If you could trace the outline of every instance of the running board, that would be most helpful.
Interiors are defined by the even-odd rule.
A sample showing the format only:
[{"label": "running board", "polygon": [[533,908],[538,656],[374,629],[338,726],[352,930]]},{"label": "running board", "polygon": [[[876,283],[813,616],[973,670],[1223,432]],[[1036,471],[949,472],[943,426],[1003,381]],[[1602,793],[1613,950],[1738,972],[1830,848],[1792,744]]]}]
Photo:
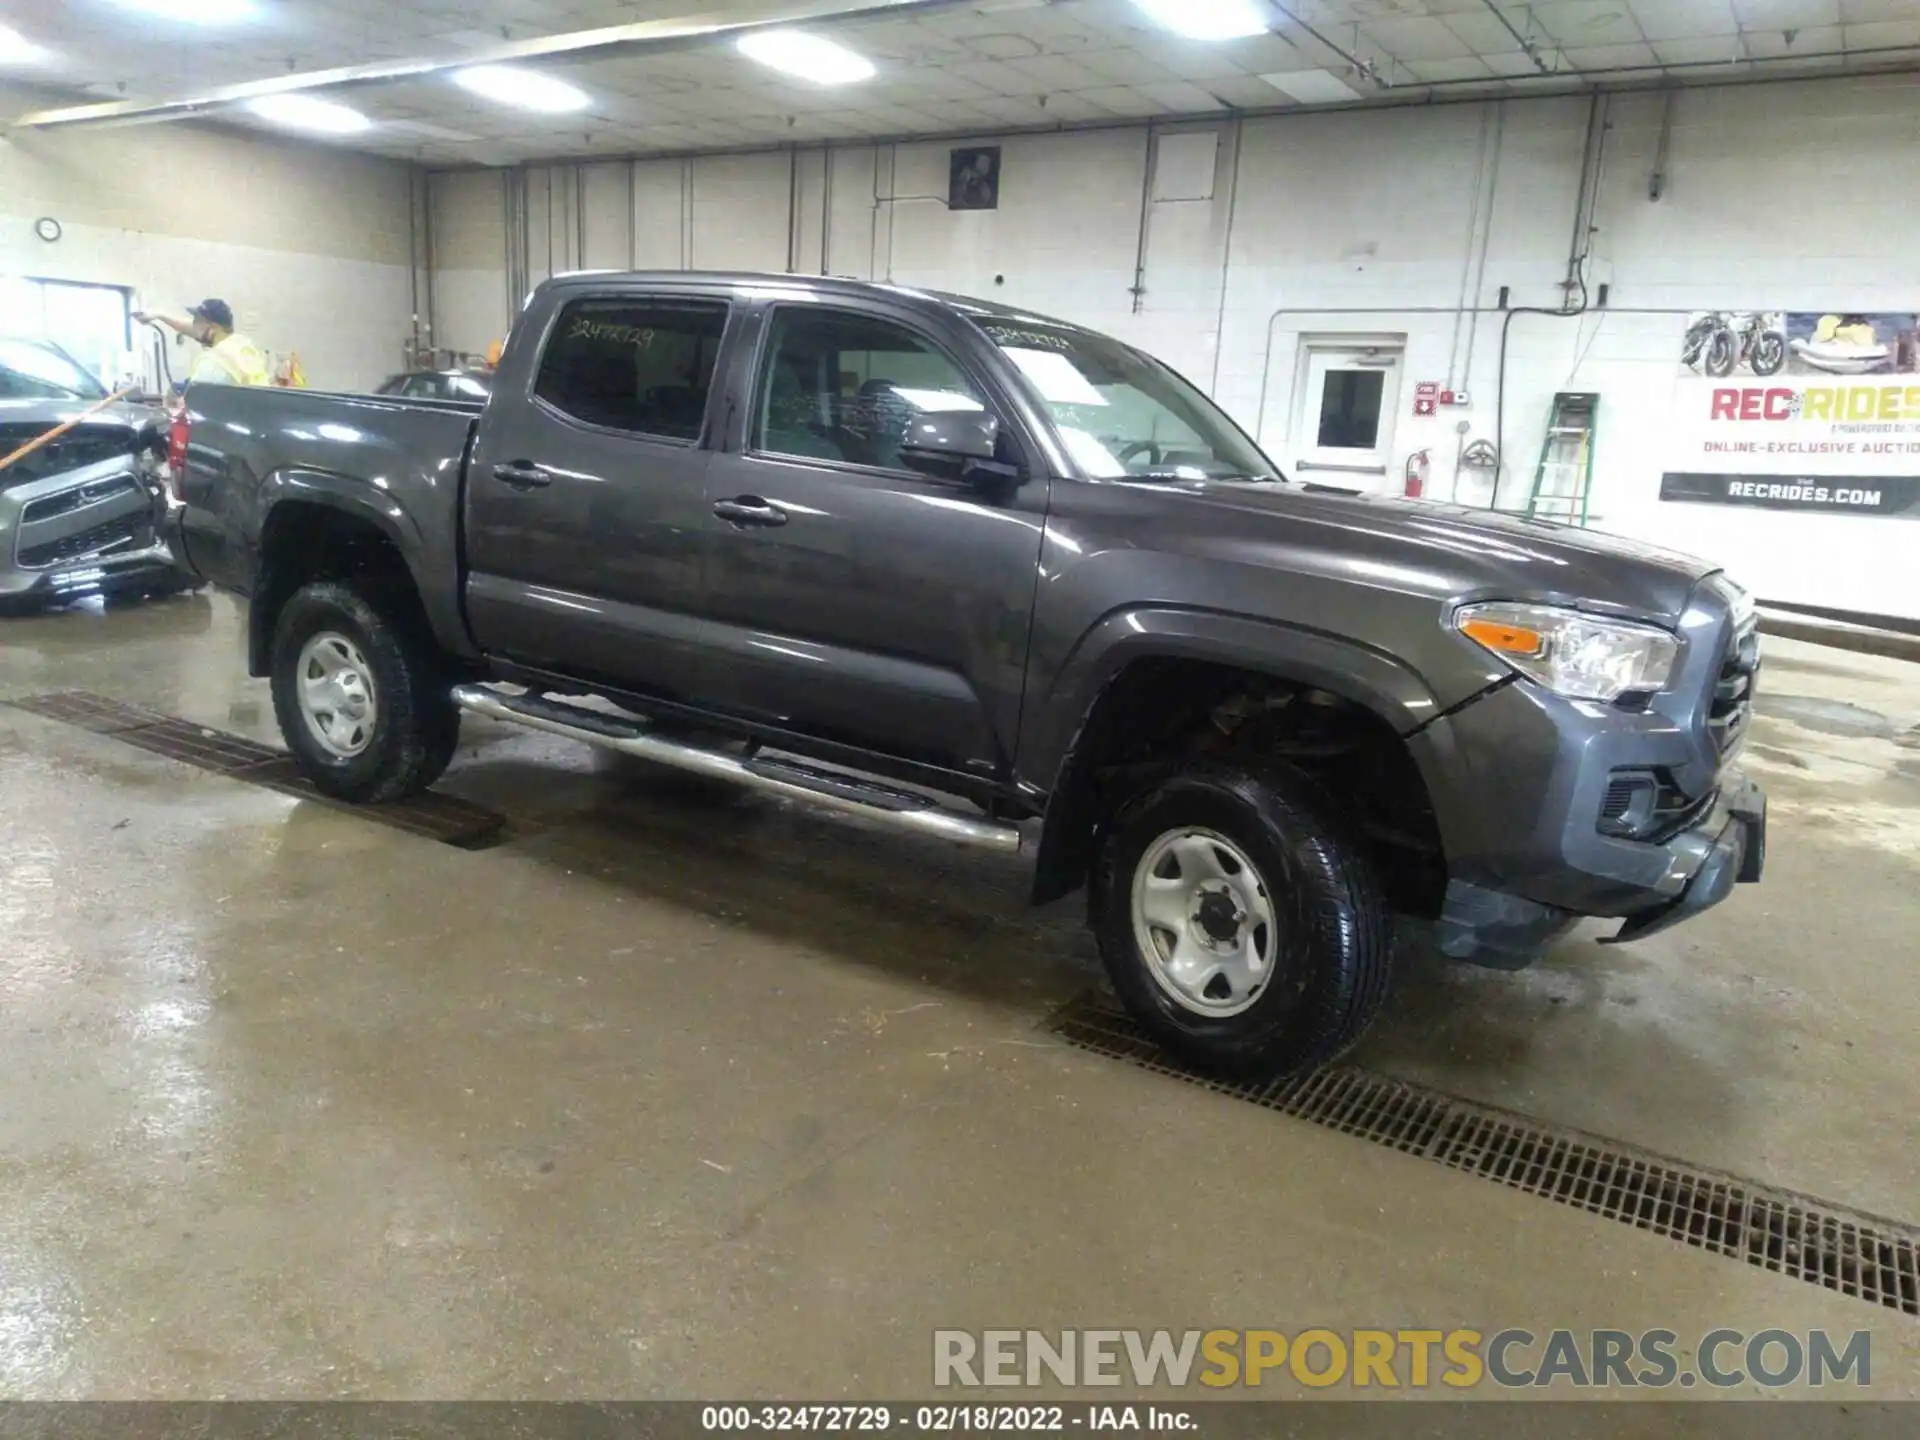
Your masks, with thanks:
[{"label": "running board", "polygon": [[747,788],[861,816],[884,825],[958,843],[1011,853],[1020,849],[1020,832],[1015,825],[946,808],[927,796],[849,773],[821,768],[784,756],[737,756],[669,739],[630,719],[548,700],[533,694],[514,696],[476,685],[454,686],[452,698],[462,711],[630,754],[659,764],[735,783]]}]

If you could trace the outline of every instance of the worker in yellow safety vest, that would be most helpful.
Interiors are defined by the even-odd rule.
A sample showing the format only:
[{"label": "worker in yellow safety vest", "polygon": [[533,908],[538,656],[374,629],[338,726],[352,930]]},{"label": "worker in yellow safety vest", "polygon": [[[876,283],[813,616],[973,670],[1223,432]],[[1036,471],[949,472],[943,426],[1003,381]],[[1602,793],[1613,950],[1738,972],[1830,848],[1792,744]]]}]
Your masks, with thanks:
[{"label": "worker in yellow safety vest", "polygon": [[137,311],[135,318],[141,322],[161,324],[206,346],[192,367],[187,382],[262,386],[272,384],[273,376],[265,354],[250,338],[235,332],[233,311],[226,301],[212,297],[191,308],[187,319]]}]

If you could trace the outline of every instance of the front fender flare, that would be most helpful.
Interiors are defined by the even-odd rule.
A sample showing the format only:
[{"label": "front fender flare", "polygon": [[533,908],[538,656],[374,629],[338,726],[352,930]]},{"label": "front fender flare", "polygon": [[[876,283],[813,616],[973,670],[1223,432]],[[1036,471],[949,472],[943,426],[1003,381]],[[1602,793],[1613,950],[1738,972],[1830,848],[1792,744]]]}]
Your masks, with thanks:
[{"label": "front fender flare", "polygon": [[1404,739],[1439,717],[1441,708],[1421,676],[1385,653],[1318,630],[1212,611],[1171,607],[1146,607],[1113,612],[1091,627],[1071,651],[1047,697],[1041,701],[1030,741],[1023,740],[1019,770],[1031,780],[1044,777],[1049,792],[1035,872],[1034,901],[1040,904],[1065,894],[1083,881],[1097,831],[1097,807],[1082,745],[1101,701],[1121,672],[1139,659],[1181,659],[1215,663],[1321,689],[1368,708]]}]

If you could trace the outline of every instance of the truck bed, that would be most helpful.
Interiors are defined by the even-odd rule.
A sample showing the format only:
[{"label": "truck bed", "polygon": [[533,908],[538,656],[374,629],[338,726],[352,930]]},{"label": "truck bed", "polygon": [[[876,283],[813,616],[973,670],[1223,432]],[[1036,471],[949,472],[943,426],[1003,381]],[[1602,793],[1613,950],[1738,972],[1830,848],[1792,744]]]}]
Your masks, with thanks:
[{"label": "truck bed", "polygon": [[282,503],[311,498],[372,521],[391,539],[417,580],[426,610],[443,645],[458,651],[466,645],[459,604],[459,513],[465,457],[484,404],[261,387],[200,386],[189,392],[190,440],[178,487],[185,507],[177,512],[174,541],[191,567],[218,586],[251,595],[260,575],[264,516],[288,514]]}]

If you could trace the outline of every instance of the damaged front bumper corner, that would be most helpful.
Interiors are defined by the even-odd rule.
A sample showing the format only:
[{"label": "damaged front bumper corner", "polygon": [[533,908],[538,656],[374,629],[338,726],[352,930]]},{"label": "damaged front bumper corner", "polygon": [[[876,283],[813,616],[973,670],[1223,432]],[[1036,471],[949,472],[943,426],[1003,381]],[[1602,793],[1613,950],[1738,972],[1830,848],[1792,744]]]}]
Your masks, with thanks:
[{"label": "damaged front bumper corner", "polygon": [[1735,775],[1722,785],[1719,797],[1705,821],[1667,843],[1671,858],[1667,878],[1659,888],[1671,896],[1626,917],[1619,930],[1601,943],[1614,944],[1638,940],[1687,920],[1728,898],[1735,884],[1758,882],[1765,863],[1767,810],[1764,792],[1747,777]]},{"label": "damaged front bumper corner", "polygon": [[[1608,896],[1622,920],[1616,933],[1601,940],[1604,945],[1636,941],[1688,920],[1728,898],[1736,884],[1759,881],[1766,857],[1767,806],[1763,790],[1744,775],[1733,771],[1725,777],[1713,804],[1696,823],[1656,847],[1667,857],[1662,875],[1629,904],[1621,905],[1617,889]],[[1575,910],[1457,879],[1450,883],[1433,934],[1435,946],[1446,956],[1491,968],[1523,969],[1590,911]]]}]

